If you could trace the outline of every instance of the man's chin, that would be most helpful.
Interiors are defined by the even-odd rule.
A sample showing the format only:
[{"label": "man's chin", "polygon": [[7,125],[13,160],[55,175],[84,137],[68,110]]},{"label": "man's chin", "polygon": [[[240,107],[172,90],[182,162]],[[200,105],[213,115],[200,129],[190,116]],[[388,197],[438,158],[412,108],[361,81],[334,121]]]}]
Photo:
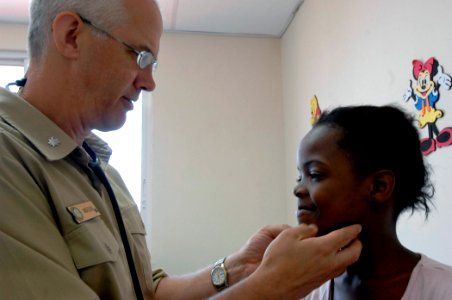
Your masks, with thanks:
[{"label": "man's chin", "polygon": [[102,132],[108,132],[117,130],[123,127],[126,121],[126,117],[124,116],[125,117],[121,119],[117,119],[113,121],[109,121],[105,122],[98,128],[95,128],[98,130]]}]

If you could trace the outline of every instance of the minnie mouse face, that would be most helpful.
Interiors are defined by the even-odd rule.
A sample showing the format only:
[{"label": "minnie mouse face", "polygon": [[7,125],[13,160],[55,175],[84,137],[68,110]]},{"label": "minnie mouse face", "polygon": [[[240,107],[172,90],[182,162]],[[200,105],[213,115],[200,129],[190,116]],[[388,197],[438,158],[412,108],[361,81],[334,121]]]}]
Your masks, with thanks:
[{"label": "minnie mouse face", "polygon": [[418,73],[417,84],[414,90],[414,92],[417,96],[425,99],[434,89],[435,85],[433,81],[431,79],[431,74],[428,70],[424,70]]}]

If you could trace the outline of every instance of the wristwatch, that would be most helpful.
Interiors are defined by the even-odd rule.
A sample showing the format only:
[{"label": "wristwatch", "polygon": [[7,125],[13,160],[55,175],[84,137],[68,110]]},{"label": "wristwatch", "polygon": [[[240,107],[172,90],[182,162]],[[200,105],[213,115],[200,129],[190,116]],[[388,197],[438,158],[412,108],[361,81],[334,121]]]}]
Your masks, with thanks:
[{"label": "wristwatch", "polygon": [[221,290],[227,287],[228,287],[228,274],[224,263],[226,258],[221,258],[223,259],[218,260],[214,265],[211,272],[211,279],[212,283],[216,289],[220,291]]}]

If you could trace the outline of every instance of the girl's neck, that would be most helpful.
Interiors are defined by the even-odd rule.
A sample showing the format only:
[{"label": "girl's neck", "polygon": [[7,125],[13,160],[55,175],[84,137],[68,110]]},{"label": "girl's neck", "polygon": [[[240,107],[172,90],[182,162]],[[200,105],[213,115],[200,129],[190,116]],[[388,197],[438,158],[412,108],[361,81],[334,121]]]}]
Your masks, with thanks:
[{"label": "girl's neck", "polygon": [[350,266],[344,274],[335,279],[335,299],[400,299],[405,291],[409,281],[412,271],[420,259],[420,255],[413,252],[406,248],[400,243],[394,230],[386,231],[382,230],[377,233],[363,232],[361,239],[363,246],[363,250],[359,260],[354,265]]}]

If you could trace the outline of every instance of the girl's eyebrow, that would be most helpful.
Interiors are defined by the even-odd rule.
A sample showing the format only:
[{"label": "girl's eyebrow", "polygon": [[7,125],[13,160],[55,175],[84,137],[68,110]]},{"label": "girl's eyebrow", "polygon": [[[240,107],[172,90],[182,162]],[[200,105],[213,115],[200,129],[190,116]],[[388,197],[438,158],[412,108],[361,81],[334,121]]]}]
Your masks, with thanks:
[{"label": "girl's eyebrow", "polygon": [[317,163],[318,163],[320,162],[315,160],[312,160],[308,161],[304,163],[304,167],[309,167],[316,164]]},{"label": "girl's eyebrow", "polygon": [[304,168],[309,168],[311,166],[317,164],[315,163],[319,163],[320,162],[315,160],[311,160],[306,162],[301,166],[297,165],[297,170],[301,172],[303,169]]}]

